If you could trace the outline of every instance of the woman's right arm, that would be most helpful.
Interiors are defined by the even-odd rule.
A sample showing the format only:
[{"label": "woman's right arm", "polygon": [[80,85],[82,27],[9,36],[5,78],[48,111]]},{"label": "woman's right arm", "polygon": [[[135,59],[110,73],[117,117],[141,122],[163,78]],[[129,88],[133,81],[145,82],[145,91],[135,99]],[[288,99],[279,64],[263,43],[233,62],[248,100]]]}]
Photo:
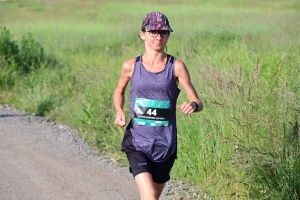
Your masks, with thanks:
[{"label": "woman's right arm", "polygon": [[126,61],[122,64],[121,75],[119,79],[118,84],[115,90],[114,91],[114,104],[116,111],[115,125],[120,126],[122,127],[126,125],[126,119],[125,115],[123,111],[123,108],[125,100],[125,90],[131,78],[134,67],[134,60],[136,59],[132,59]]}]

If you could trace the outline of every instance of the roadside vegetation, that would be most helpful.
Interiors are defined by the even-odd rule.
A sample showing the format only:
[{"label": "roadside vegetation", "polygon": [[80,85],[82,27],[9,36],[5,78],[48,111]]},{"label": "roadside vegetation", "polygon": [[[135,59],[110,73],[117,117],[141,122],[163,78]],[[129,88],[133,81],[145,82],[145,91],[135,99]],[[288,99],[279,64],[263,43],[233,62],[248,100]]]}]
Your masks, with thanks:
[{"label": "roadside vegetation", "polygon": [[[188,1],[155,1],[143,4],[136,0],[131,0],[126,3],[121,1],[43,1],[39,2],[21,1],[0,1],[0,102],[71,126],[80,130],[84,139],[92,146],[96,147],[109,158],[123,165],[126,161],[124,154],[119,150],[124,130],[114,126],[115,111],[113,104],[113,92],[118,80],[122,62],[143,53],[144,48],[138,36],[143,16],[150,11],[161,11],[167,15],[175,32],[171,34],[167,49],[169,53],[183,60],[190,70],[192,81],[204,104],[204,109],[201,113],[188,116],[178,112],[178,158],[172,172],[172,178],[187,181],[206,193],[213,199],[300,199],[300,145],[299,141],[300,113],[300,3],[296,0],[238,1],[232,0]],[[179,102],[188,100],[183,92],[179,98]]]}]

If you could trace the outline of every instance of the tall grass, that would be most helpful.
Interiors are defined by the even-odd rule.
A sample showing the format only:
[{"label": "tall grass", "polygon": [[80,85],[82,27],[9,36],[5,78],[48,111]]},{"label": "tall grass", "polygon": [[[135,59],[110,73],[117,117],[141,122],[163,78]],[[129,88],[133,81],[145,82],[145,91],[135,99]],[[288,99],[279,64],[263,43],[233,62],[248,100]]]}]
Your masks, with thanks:
[{"label": "tall grass", "polygon": [[[279,162],[283,162],[282,166],[287,167],[290,173],[298,162],[300,153],[298,148],[299,142],[299,124],[299,100],[298,83],[294,85],[290,80],[299,80],[299,69],[292,68],[296,58],[284,58],[287,68],[293,72],[289,73],[282,73],[281,65],[275,70],[276,78],[265,82],[261,72],[261,66],[258,62],[249,73],[238,65],[243,63],[234,63],[230,66],[219,68],[208,65],[199,69],[200,78],[203,89],[205,110],[202,115],[195,115],[189,120],[181,115],[179,121],[184,123],[179,124],[180,156],[178,160],[179,164],[175,169],[177,173],[204,188],[217,184],[217,188],[213,188],[209,193],[223,194],[222,198],[230,198],[232,194],[257,199],[264,196],[260,190],[253,190],[253,187],[260,187],[263,181],[272,181],[279,178],[280,174],[276,174],[272,179],[258,181],[256,176],[264,176],[272,166]],[[269,199],[283,199],[277,194],[273,193]],[[292,153],[289,163],[285,163],[286,154]],[[293,188],[293,182],[285,182],[289,189]],[[293,145],[285,138],[294,136]],[[293,181],[299,178],[299,173],[295,171]],[[280,192],[281,188],[268,188]],[[225,188],[229,189],[230,193],[222,191]],[[289,153],[283,152],[288,147]],[[289,87],[286,83],[292,83]]]},{"label": "tall grass", "polygon": [[[196,185],[198,189],[207,191],[213,199],[295,199],[299,198],[299,125],[300,105],[299,101],[300,31],[298,27],[300,4],[296,1],[236,1],[232,0],[212,1],[154,1],[150,4],[142,4],[133,0],[126,3],[114,1],[90,1],[86,2],[74,1],[20,2],[0,2],[0,26],[7,27],[16,43],[30,33],[32,41],[42,45],[44,56],[56,61],[55,67],[48,67],[44,64],[24,75],[16,74],[12,65],[5,64],[7,70],[11,70],[9,77],[5,70],[1,70],[0,77],[13,78],[14,84],[10,87],[3,87],[0,96],[0,102],[9,104],[24,110],[51,118],[79,129],[88,143],[121,163],[126,163],[125,155],[120,152],[120,145],[124,130],[113,125],[115,115],[112,97],[120,72],[120,67],[123,61],[143,53],[144,48],[138,37],[138,32],[142,19],[147,12],[157,10],[166,13],[175,32],[170,35],[167,52],[185,61],[191,74],[192,81],[204,104],[204,111],[187,117],[178,111],[178,158],[172,171],[172,178],[186,180]],[[188,100],[183,91],[179,97],[179,102]],[[125,110],[128,115],[128,105]],[[128,104],[128,90],[126,95]]]}]

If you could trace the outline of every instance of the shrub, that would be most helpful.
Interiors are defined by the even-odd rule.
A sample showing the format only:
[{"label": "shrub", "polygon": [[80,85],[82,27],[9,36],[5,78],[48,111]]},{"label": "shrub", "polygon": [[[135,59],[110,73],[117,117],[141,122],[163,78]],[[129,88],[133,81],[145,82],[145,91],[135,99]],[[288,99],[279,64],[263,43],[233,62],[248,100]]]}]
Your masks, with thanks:
[{"label": "shrub", "polygon": [[8,30],[4,27],[3,31],[0,36],[0,68],[3,69],[11,64],[14,60],[18,59],[19,51],[18,45],[16,41],[12,40],[11,36]]},{"label": "shrub", "polygon": [[35,41],[31,33],[28,34],[22,37],[21,41],[19,43],[13,39],[11,34],[10,34],[9,30],[4,27],[2,32],[0,35],[0,70],[1,68],[0,77],[0,88],[6,87],[11,88],[15,83],[15,79],[21,76],[29,73],[33,70],[40,68],[42,66],[49,66],[52,62],[52,64],[56,64],[55,59],[51,59],[49,56],[45,56],[43,47],[39,43]]},{"label": "shrub", "polygon": [[43,48],[39,43],[34,40],[31,33],[27,35],[22,37],[22,39],[20,43],[19,62],[19,68],[22,72],[27,73],[31,71],[31,69],[38,69],[46,61]]}]

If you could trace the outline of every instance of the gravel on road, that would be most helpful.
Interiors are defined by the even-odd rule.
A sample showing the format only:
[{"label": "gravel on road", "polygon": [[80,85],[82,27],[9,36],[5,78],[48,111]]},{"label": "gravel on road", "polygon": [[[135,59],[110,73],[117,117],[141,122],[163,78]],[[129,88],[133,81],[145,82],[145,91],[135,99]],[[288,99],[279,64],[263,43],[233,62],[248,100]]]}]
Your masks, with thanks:
[{"label": "gravel on road", "polygon": [[[94,199],[101,200],[136,200],[140,199],[139,194],[132,176],[128,171],[128,167],[122,167],[100,155],[96,150],[88,146],[83,140],[78,137],[79,133],[75,130],[65,125],[53,122],[47,118],[32,115],[18,110],[6,105],[0,105],[0,200],[90,200]],[[200,199],[200,194],[196,193],[192,187],[185,183],[172,180],[166,184],[161,200],[182,199]]]}]

